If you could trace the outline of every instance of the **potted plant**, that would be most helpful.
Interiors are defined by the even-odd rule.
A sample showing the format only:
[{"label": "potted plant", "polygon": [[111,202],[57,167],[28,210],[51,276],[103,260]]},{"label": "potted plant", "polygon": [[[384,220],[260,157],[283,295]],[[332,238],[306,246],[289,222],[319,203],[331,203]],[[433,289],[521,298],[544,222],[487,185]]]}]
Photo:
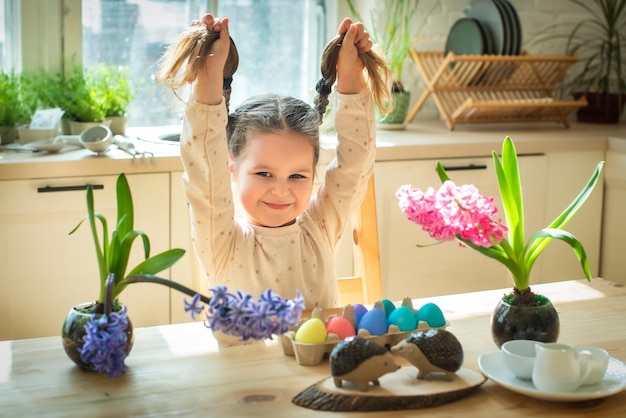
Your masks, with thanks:
[{"label": "potted plant", "polygon": [[[24,109],[25,124],[18,126],[18,136],[21,143],[27,143],[33,141],[53,138],[59,134],[60,124],[60,119],[52,118],[51,115],[61,117],[63,112],[58,106],[59,86],[59,81],[57,77],[51,75],[44,70],[34,71],[22,72],[20,79],[20,89],[21,99]],[[38,110],[45,110],[45,120],[46,128],[31,128],[33,118]],[[42,119],[38,123],[41,126]]]},{"label": "potted plant", "polygon": [[593,2],[582,0],[569,0],[587,13],[588,17],[576,23],[567,38],[566,53],[578,55],[579,61],[570,70],[572,74],[565,87],[570,89],[575,98],[585,95],[588,105],[577,110],[578,121],[602,123],[618,123],[626,101],[626,0],[597,0]]},{"label": "potted plant", "polygon": [[110,128],[113,134],[124,134],[126,129],[127,115],[129,104],[135,96],[135,90],[130,78],[130,71],[127,67],[106,65],[101,64],[90,68],[87,74],[87,78],[88,84],[94,88],[99,98],[102,102],[103,110],[106,119],[111,121]]},{"label": "potted plant", "polygon": [[[63,324],[62,333],[63,346],[69,358],[84,370],[94,370],[115,377],[125,372],[124,360],[131,350],[133,343],[133,330],[127,314],[127,307],[120,304],[119,297],[128,285],[135,283],[153,283],[166,286],[192,297],[190,301],[185,300],[184,309],[194,318],[206,309],[206,326],[245,339],[261,339],[284,333],[297,323],[304,308],[304,299],[300,293],[293,299],[283,299],[268,289],[256,303],[250,295],[241,292],[231,293],[223,285],[211,289],[213,293],[211,299],[177,282],[154,275],[175,264],[185,253],[182,249],[170,249],[150,257],[150,240],[144,231],[134,229],[134,214],[132,198],[126,177],[123,173],[118,176],[116,187],[117,203],[117,222],[109,237],[108,223],[104,215],[95,211],[92,185],[87,185],[87,214],[69,234],[73,233],[87,220],[92,233],[99,273],[99,297],[94,301],[80,304],[71,308]],[[145,259],[127,272],[131,249],[138,238],[142,240]],[[98,221],[101,227],[101,237],[98,230]]]},{"label": "potted plant", "polygon": [[27,121],[30,115],[22,100],[21,89],[21,76],[12,71],[10,72],[0,71],[0,100],[0,143],[3,144],[13,143],[17,135],[17,126],[21,123]]},{"label": "potted plant", "polygon": [[[392,75],[392,82],[391,89],[393,104],[393,110],[379,121],[379,128],[394,127],[405,124],[410,98],[410,92],[404,88],[403,80],[403,72],[404,64],[408,57],[410,49],[418,38],[421,31],[428,17],[439,3],[434,2],[431,8],[421,19],[419,24],[415,24],[420,4],[419,0],[385,0],[376,4],[382,9],[371,10],[370,15],[370,21],[371,25],[368,29],[374,42],[382,51]],[[347,0],[350,11],[358,20],[363,21],[352,0]]]},{"label": "potted plant", "polygon": [[90,75],[80,67],[74,67],[66,73],[60,79],[60,88],[56,90],[58,94],[57,100],[61,108],[65,111],[64,118],[68,121],[70,134],[77,135],[89,127],[102,124],[106,124],[105,119],[105,109],[103,99],[99,91],[90,81]]},{"label": "potted plant", "polygon": [[437,163],[437,171],[443,184],[437,192],[432,187],[424,192],[406,185],[401,187],[397,193],[401,208],[409,220],[418,224],[432,237],[440,241],[457,240],[461,245],[469,247],[503,264],[511,274],[514,286],[511,292],[503,296],[496,307],[492,316],[492,337],[498,346],[511,339],[529,339],[547,342],[556,341],[559,331],[558,314],[547,297],[533,292],[529,285],[531,270],[536,260],[552,239],[558,239],[570,245],[578,259],[587,279],[592,279],[585,250],[576,237],[563,229],[583,205],[599,181],[604,162],[600,162],[579,195],[569,204],[559,216],[546,227],[534,233],[526,240],[524,234],[524,216],[521,183],[516,151],[512,140],[507,136],[503,143],[501,160],[494,151],[493,158],[506,224],[496,219],[497,211],[492,198],[481,196],[473,185],[456,186],[449,178],[441,163]]}]

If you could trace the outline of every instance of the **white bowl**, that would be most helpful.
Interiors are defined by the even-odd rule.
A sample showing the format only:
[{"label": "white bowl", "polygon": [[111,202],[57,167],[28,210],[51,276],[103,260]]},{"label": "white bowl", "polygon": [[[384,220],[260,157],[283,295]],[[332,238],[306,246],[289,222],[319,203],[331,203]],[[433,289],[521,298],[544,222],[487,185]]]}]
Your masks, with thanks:
[{"label": "white bowl", "polygon": [[537,341],[529,340],[511,340],[504,343],[501,347],[503,362],[506,368],[514,374],[517,378],[525,380],[531,380],[536,355],[535,348]]},{"label": "white bowl", "polygon": [[113,141],[112,131],[106,125],[100,125],[98,126],[94,126],[87,129],[82,132],[79,137],[79,141],[81,145],[90,150],[97,153],[102,153],[107,151]]}]

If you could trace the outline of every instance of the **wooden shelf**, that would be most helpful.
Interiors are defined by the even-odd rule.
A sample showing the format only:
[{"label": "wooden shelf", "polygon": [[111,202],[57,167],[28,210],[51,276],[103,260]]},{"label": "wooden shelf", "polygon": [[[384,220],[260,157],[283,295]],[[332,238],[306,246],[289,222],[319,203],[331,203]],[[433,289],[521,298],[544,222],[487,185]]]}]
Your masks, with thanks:
[{"label": "wooden shelf", "polygon": [[577,61],[577,56],[534,56],[524,55],[516,56],[494,55],[456,55],[451,52],[445,55],[441,52],[416,51],[412,48],[411,55],[425,81],[425,90],[407,116],[407,123],[411,122],[428,97],[432,95],[448,127],[452,130],[457,123],[492,123],[538,121],[563,123],[567,128],[569,115],[580,107],[586,106],[587,102],[584,98],[576,100],[558,100],[554,98],[555,87],[572,64]]}]

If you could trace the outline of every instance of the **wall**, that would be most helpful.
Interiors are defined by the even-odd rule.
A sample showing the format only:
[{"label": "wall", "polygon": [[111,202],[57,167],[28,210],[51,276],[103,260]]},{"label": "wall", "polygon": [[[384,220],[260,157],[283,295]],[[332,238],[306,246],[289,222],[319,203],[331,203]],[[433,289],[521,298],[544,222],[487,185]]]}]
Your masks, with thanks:
[{"label": "wall", "polygon": [[[556,39],[550,42],[537,42],[537,36],[558,25],[564,25],[562,32],[567,33],[573,25],[587,15],[578,7],[567,0],[508,0],[516,8],[522,25],[523,49],[527,50],[529,54],[552,55],[560,55],[564,53],[565,39]],[[429,17],[421,33],[422,38],[415,43],[414,47],[419,50],[444,51],[447,35],[454,22],[463,16],[463,10],[470,0],[441,0],[439,5]],[[420,75],[414,64],[407,63],[404,68],[403,82],[406,88],[414,93],[411,98],[412,104],[418,99],[418,95],[423,89],[423,83]],[[385,2],[368,0],[355,0],[367,27],[370,14],[369,10],[377,8],[381,10]],[[439,117],[437,109],[431,96],[414,119],[418,120],[435,119]],[[420,0],[420,9],[426,14],[438,0]],[[342,4],[346,0],[339,0],[339,16],[349,16],[349,9]],[[416,25],[421,23],[424,17],[416,16],[414,21]]]}]

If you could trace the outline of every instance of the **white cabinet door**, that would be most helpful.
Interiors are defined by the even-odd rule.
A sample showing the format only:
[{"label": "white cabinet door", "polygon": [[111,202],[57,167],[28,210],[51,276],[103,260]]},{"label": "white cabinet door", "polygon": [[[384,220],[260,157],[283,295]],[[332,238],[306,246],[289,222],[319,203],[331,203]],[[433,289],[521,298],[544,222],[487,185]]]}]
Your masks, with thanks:
[{"label": "white cabinet door", "polygon": [[[571,202],[580,192],[591,176],[597,164],[605,158],[605,151],[571,151],[569,152],[552,152],[548,154],[548,169],[546,173],[546,194],[545,217],[546,225],[554,220]],[[592,276],[596,277],[599,273],[600,253],[600,245],[602,230],[603,180],[601,180],[587,201],[571,221],[564,229],[574,234],[583,245],[586,251]],[[542,283],[585,278],[584,274],[579,262],[570,246],[560,240],[553,240],[546,248],[539,258],[542,262],[540,275],[534,283]]]},{"label": "white cabinet door", "polygon": [[[506,269],[497,262],[469,248],[460,247],[456,242],[435,243],[419,226],[407,220],[404,214],[400,211],[395,193],[400,186],[408,184],[418,188],[439,187],[441,183],[435,169],[436,160],[378,162],[375,169],[378,221],[384,296],[392,300],[397,300],[407,297],[424,297],[512,286],[512,281]],[[526,231],[533,231],[541,227],[544,221],[546,156],[539,155],[519,157],[526,210]],[[482,194],[496,197],[497,206],[501,208],[495,171],[491,157],[447,159],[440,160],[448,170],[449,177],[458,185],[474,184]],[[416,247],[416,244],[436,244],[428,247]],[[504,219],[504,214],[500,209],[500,214]]]},{"label": "white cabinet door", "polygon": [[[86,214],[86,194],[84,189],[72,190],[90,183],[103,188],[94,190],[95,209],[108,217],[110,234],[116,217],[115,176],[6,181],[0,182],[0,262],[1,306],[0,339],[15,339],[59,335],[63,320],[71,307],[75,304],[94,300],[98,295],[98,272],[94,246],[89,226],[86,222],[72,235],[67,235]],[[169,248],[169,173],[132,175],[128,176],[135,207],[135,228],[144,231],[151,239],[151,255]],[[151,284],[133,284],[124,291],[121,299],[129,306],[129,315],[135,327],[168,323],[169,319],[169,288]],[[133,251],[129,265],[134,267],[142,258],[142,246],[140,240]],[[52,191],[45,191],[48,185]],[[162,274],[167,277],[167,271]]]},{"label": "white cabinet door", "polygon": [[626,212],[626,154],[608,150],[606,158],[605,192],[604,199],[602,237],[602,251],[600,276],[609,280],[626,285],[626,257],[622,241],[626,235],[626,223],[624,219]]},{"label": "white cabinet door", "polygon": [[[171,279],[209,297],[211,293],[208,289],[208,282],[197,259],[191,240],[191,230],[189,209],[182,185],[182,178],[183,172],[171,172],[171,240],[172,248],[182,248],[187,252],[171,269]],[[190,322],[192,318],[183,310],[184,299],[189,297],[177,291],[171,291],[170,323]],[[200,316],[199,320],[205,319]]]}]

